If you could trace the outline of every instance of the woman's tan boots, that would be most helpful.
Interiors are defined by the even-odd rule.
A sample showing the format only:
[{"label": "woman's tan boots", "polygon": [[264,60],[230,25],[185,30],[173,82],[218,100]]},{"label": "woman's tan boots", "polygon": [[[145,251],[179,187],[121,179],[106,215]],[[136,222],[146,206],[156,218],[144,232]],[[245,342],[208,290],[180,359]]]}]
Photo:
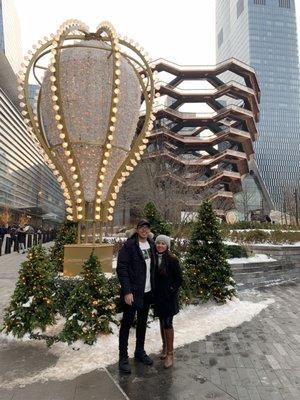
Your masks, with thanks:
[{"label": "woman's tan boots", "polygon": [[166,340],[167,348],[167,354],[164,363],[164,368],[168,368],[172,367],[173,363],[173,351],[174,333],[174,329],[172,328],[168,329],[165,329]]},{"label": "woman's tan boots", "polygon": [[163,360],[166,358],[167,354],[167,347],[166,340],[165,329],[163,329],[163,326],[161,320],[160,322],[160,329],[162,341],[162,349],[160,359]]}]

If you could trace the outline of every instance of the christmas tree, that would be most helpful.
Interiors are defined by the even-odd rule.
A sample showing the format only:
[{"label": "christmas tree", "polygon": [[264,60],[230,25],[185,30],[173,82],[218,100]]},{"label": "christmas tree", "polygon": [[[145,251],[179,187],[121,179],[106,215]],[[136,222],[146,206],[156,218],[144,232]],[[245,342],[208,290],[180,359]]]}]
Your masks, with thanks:
[{"label": "christmas tree", "polygon": [[111,330],[109,323],[116,322],[114,318],[115,310],[115,306],[107,280],[101,269],[100,263],[97,257],[92,253],[90,257],[85,263],[81,274],[82,278],[71,293],[66,305],[66,322],[63,330],[60,335],[60,340],[71,343],[77,340],[82,340],[91,346],[96,340],[97,334],[101,332],[110,334]]},{"label": "christmas tree", "polygon": [[8,225],[12,218],[12,215],[9,207],[4,207],[3,211],[0,215],[0,224],[2,224],[6,226]]},{"label": "christmas tree", "polygon": [[148,221],[150,222],[151,226],[151,230],[154,234],[155,236],[159,234],[170,235],[171,230],[169,224],[165,221],[163,220],[158,211],[154,203],[153,202],[149,202],[145,205],[144,210],[144,214]]},{"label": "christmas tree", "polygon": [[20,337],[27,333],[31,333],[34,329],[39,328],[44,331],[47,325],[54,323],[55,310],[54,299],[53,274],[54,274],[53,268],[45,251],[41,246],[36,246],[29,249],[28,253],[27,260],[21,264],[18,280],[10,304],[5,311],[3,332],[11,333],[15,336]]},{"label": "christmas tree", "polygon": [[186,261],[190,277],[190,280],[194,294],[202,299],[203,301],[214,300],[222,303],[236,294],[230,266],[227,260],[227,255],[225,247],[223,243],[219,223],[213,211],[211,203],[205,200],[200,207],[195,225],[193,229],[188,247]]},{"label": "christmas tree", "polygon": [[56,272],[63,271],[64,247],[65,244],[72,244],[76,243],[77,231],[77,224],[69,221],[64,221],[61,225],[56,238],[55,243],[50,252],[50,259],[53,264]]}]

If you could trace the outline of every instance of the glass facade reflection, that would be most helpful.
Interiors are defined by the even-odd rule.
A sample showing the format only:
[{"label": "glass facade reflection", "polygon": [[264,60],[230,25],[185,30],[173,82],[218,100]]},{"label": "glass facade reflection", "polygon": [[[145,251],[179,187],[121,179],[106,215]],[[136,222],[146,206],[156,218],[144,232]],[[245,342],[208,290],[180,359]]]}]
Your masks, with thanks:
[{"label": "glass facade reflection", "polygon": [[[17,97],[17,82],[15,73],[19,70],[22,60],[20,28],[19,21],[12,0],[0,0],[0,207],[7,206],[13,210],[27,209],[27,213],[41,216],[46,215],[48,219],[61,220],[64,216],[64,201],[61,190],[50,169],[46,166],[33,141],[28,134],[18,107],[19,101]],[[33,101],[35,89],[33,85],[30,89],[30,96]]]},{"label": "glass facade reflection", "polygon": [[64,215],[64,203],[61,191],[49,168],[44,164],[41,156],[36,148],[34,143],[27,133],[26,128],[18,111],[10,101],[2,90],[0,90],[0,206],[8,206],[12,209],[33,208],[39,208],[43,214],[49,213],[54,214],[61,220]]},{"label": "glass facade reflection", "polygon": [[300,88],[295,0],[216,0],[216,28],[217,62],[233,57],[241,60],[255,68],[261,89],[260,120],[258,126],[260,134],[259,140],[255,144],[256,158],[263,178],[277,206],[280,207],[282,200],[282,187],[299,185],[300,149],[300,133],[299,129],[300,117]]},{"label": "glass facade reflection", "polygon": [[3,25],[3,17],[2,4],[2,0],[0,0],[0,50],[3,51],[4,51],[4,42]]},{"label": "glass facade reflection", "polygon": [[21,35],[19,19],[17,14],[12,0],[0,0],[0,51],[4,53],[12,68],[16,74],[19,70],[22,60]]},{"label": "glass facade reflection", "polygon": [[35,110],[36,107],[35,106],[36,100],[35,100],[38,88],[38,85],[32,84],[31,83],[28,87],[29,91],[29,98],[33,109]]}]

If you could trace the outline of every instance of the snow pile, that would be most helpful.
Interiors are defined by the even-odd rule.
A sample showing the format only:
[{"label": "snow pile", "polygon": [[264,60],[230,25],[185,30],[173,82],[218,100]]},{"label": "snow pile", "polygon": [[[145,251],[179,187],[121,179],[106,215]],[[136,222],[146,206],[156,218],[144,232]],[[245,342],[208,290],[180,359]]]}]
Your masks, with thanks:
[{"label": "snow pile", "polygon": [[[43,382],[50,380],[71,380],[82,374],[87,373],[96,369],[105,367],[118,361],[118,327],[112,326],[114,333],[109,335],[101,335],[93,346],[84,345],[81,341],[69,346],[64,343],[57,343],[52,346],[49,351],[58,357],[56,365],[50,367],[31,376],[0,383],[0,388],[10,388],[20,385],[25,385],[40,381]],[[217,305],[213,303],[195,306],[191,305],[186,307],[174,318],[175,338],[175,347],[179,347],[189,343],[205,339],[205,337],[215,332],[219,332],[229,327],[235,327],[246,321],[249,321],[269,305],[273,303],[274,299],[269,299],[256,303],[249,301],[241,301],[235,298],[223,305]],[[161,348],[161,341],[158,320],[151,323],[147,331],[146,344],[146,351],[149,353],[158,353]],[[135,330],[131,329],[129,340],[129,355],[133,356],[135,341]],[[7,335],[1,334],[0,338],[7,339]],[[11,337],[8,340],[18,340]],[[29,341],[26,337],[24,342]]]},{"label": "snow pile", "polygon": [[280,248],[285,247],[299,247],[300,245],[300,241],[289,244],[287,243],[281,243],[275,244],[270,242],[254,243],[244,243],[235,242],[230,240],[226,240],[222,242],[227,245],[236,245],[234,246],[244,245],[253,247],[256,246],[276,247]]},{"label": "snow pile", "polygon": [[[251,228],[253,229],[236,229],[230,230],[231,234],[233,232],[247,232],[255,230],[267,232],[267,233],[276,232],[276,230],[272,229],[263,229],[257,228],[259,229],[255,229]],[[280,232],[300,232],[299,230],[281,230],[280,228]]]},{"label": "snow pile", "polygon": [[272,258],[265,254],[256,254],[252,257],[242,258],[232,258],[228,260],[229,264],[244,264],[249,263],[270,262],[277,261],[277,260]]},{"label": "snow pile", "polygon": [[297,242],[290,244],[287,243],[275,244],[269,242],[266,242],[262,243],[247,243],[252,247],[266,246],[269,247],[276,247],[282,249],[282,247],[298,247],[300,246],[300,242]]},{"label": "snow pile", "polygon": [[224,239],[223,244],[228,245],[236,246],[240,246],[240,244],[236,242],[229,240],[225,240]]}]

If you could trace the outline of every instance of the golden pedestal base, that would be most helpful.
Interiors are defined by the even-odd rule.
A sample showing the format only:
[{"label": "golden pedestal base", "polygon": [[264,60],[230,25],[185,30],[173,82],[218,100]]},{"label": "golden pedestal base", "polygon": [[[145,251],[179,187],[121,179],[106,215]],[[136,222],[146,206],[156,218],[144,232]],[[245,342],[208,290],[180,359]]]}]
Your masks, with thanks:
[{"label": "golden pedestal base", "polygon": [[63,271],[64,275],[69,276],[74,276],[79,274],[82,270],[83,265],[85,261],[89,258],[93,250],[95,255],[96,255],[101,263],[102,268],[103,272],[112,272],[113,244],[73,244],[71,245],[64,245],[64,266]]}]

